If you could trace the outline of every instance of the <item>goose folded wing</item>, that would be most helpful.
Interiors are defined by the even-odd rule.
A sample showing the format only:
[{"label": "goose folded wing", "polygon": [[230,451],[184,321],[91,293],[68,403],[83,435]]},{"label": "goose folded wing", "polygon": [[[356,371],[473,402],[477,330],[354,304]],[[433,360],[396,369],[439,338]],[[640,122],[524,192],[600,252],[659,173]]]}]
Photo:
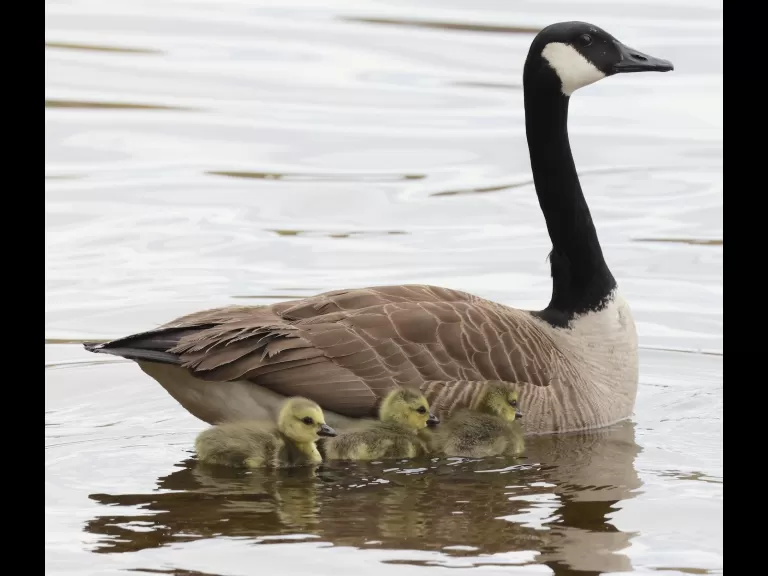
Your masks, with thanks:
[{"label": "goose folded wing", "polygon": [[286,396],[303,395],[311,398],[326,408],[350,416],[372,415],[380,398],[393,386],[424,387],[428,381],[451,382],[451,392],[442,396],[453,404],[463,405],[472,399],[458,382],[467,381],[499,380],[545,386],[558,376],[559,360],[553,345],[535,324],[505,313],[497,305],[467,298],[440,299],[424,290],[404,298],[401,291],[383,293],[368,291],[346,291],[322,295],[296,303],[283,303],[268,308],[234,309],[229,315],[223,310],[208,312],[206,317],[186,321],[200,322],[200,329],[186,333],[170,351],[198,378],[213,381],[248,380]]}]

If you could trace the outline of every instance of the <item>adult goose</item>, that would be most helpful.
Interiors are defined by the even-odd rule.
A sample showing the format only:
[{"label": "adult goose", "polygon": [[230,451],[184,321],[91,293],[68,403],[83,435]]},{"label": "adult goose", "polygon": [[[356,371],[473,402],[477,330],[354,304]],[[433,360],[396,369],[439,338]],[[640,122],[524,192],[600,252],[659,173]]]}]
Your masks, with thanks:
[{"label": "adult goose", "polygon": [[523,385],[527,433],[552,433],[603,427],[631,416],[638,384],[637,336],[633,317],[605,261],[574,164],[567,131],[568,100],[575,90],[617,73],[673,70],[672,63],[632,50],[595,25],[579,22],[562,22],[543,28],[532,41],[523,72],[527,137],[535,188],[553,246],[550,258],[553,289],[550,304],[540,312],[515,309],[461,291],[426,285],[402,285],[335,291],[273,305],[227,307],[192,313],[149,331],[98,344],[84,344],[88,351],[111,354],[134,360],[192,414],[209,423],[273,417],[286,397],[303,396],[319,403],[330,425],[342,429],[359,418],[375,417],[379,402],[394,385],[420,388],[439,418],[473,402],[488,379]]}]

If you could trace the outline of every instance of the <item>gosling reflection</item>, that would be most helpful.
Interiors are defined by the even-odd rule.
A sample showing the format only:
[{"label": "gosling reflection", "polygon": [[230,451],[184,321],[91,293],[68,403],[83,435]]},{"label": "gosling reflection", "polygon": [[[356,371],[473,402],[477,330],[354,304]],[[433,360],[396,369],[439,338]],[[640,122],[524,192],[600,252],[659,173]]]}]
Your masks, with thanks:
[{"label": "gosling reflection", "polygon": [[283,532],[310,532],[318,525],[317,476],[313,468],[302,468],[294,471],[270,475],[247,474],[243,476],[229,475],[217,466],[207,466],[199,463],[191,469],[197,483],[197,492],[216,497],[220,503],[220,514],[227,523],[239,517],[248,517],[253,522],[258,522],[258,529],[253,533],[253,526],[249,525],[240,535],[245,536],[253,536],[278,535]]},{"label": "gosling reflection", "polygon": [[[463,556],[521,551],[537,551],[537,561],[548,566],[558,575],[583,574],[631,570],[629,559],[620,551],[628,547],[633,534],[620,531],[611,522],[611,517],[641,485],[633,463],[640,449],[635,442],[633,424],[626,422],[604,430],[559,436],[526,438],[526,459],[495,457],[478,460],[425,459],[379,462],[330,462],[318,468],[247,472],[206,468],[193,461],[183,462],[179,470],[158,480],[158,489],[173,491],[131,495],[92,495],[93,499],[106,505],[139,506],[141,511],[93,518],[84,529],[102,537],[97,546],[99,552],[127,552],[187,540],[223,536],[272,537],[290,534],[314,535],[335,545],[431,550]],[[142,522],[142,532],[130,529],[129,524]],[[450,546],[473,547],[465,550],[443,550]]]},{"label": "gosling reflection", "polygon": [[[314,468],[294,468],[267,474],[206,465],[190,459],[180,463],[180,469],[158,480],[158,490],[169,491],[144,494],[92,494],[90,498],[102,504],[112,506],[138,506],[142,512],[137,515],[109,515],[97,517],[86,523],[85,531],[106,536],[94,551],[103,553],[135,551],[175,543],[219,536],[261,537],[312,532],[318,524],[317,476]],[[141,526],[140,533],[133,526]]]}]

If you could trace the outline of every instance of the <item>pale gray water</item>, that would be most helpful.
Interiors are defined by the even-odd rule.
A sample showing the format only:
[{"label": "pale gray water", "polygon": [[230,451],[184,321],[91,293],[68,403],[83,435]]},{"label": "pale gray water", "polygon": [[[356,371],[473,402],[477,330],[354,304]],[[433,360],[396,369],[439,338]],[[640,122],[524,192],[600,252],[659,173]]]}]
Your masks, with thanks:
[{"label": "pale gray water", "polygon": [[[716,1],[566,2],[177,1],[46,1],[46,574],[165,573],[207,575],[285,574],[438,573],[460,565],[487,573],[586,575],[634,570],[638,574],[709,574],[722,572],[722,363],[723,359],[722,8]],[[537,440],[521,467],[500,460],[454,465],[444,462],[322,470],[317,479],[291,475],[207,475],[188,461],[195,434],[204,427],[131,363],[85,353],[79,341],[116,337],[149,328],[186,312],[231,303],[265,303],[342,287],[414,282],[449,286],[522,307],[542,307],[549,297],[548,238],[532,187],[523,127],[521,70],[534,28],[567,18],[592,21],[639,50],[674,61],[675,72],[612,78],[578,92],[571,103],[570,133],[578,167],[607,258],[636,316],[642,349],[640,395],[633,421],[599,433]]]}]

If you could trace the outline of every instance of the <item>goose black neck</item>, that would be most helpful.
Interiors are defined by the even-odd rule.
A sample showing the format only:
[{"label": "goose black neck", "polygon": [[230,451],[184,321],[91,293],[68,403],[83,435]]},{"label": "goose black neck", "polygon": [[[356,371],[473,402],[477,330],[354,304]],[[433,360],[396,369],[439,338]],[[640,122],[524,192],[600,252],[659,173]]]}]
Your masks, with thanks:
[{"label": "goose black neck", "polygon": [[567,326],[572,317],[586,312],[599,310],[605,305],[607,296],[615,289],[616,283],[605,261],[590,212],[582,191],[570,146],[567,128],[569,98],[561,92],[559,78],[548,68],[532,74],[527,69],[524,78],[524,91],[527,138],[535,188],[553,246],[550,259],[553,288],[552,297],[548,307],[537,315],[554,325]]}]

